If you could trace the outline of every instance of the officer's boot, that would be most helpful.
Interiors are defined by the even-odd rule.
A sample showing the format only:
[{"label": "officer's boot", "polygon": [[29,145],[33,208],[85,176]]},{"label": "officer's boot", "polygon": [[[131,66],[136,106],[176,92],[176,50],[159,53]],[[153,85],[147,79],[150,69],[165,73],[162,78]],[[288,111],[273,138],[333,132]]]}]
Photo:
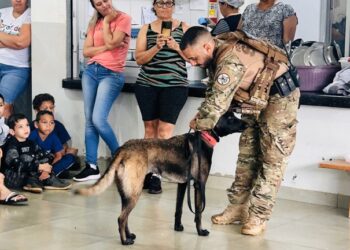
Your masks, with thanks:
[{"label": "officer's boot", "polygon": [[240,223],[239,224],[243,223],[247,220],[248,216],[248,211],[249,207],[247,203],[243,204],[229,204],[223,212],[219,214],[214,215],[211,217],[212,223],[217,224],[224,225],[236,223]]},{"label": "officer's boot", "polygon": [[241,232],[242,234],[254,236],[260,235],[266,228],[266,220],[260,218],[254,215],[250,214],[249,218],[248,219],[244,224],[242,227]]}]

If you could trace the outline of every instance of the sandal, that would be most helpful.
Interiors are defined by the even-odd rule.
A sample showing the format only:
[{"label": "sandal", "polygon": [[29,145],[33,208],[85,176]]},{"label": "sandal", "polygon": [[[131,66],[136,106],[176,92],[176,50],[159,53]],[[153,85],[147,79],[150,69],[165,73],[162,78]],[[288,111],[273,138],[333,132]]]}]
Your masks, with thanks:
[{"label": "sandal", "polygon": [[0,205],[26,205],[28,200],[27,198],[22,195],[15,192],[12,192],[8,194],[8,196],[4,199],[6,200],[0,200]]}]

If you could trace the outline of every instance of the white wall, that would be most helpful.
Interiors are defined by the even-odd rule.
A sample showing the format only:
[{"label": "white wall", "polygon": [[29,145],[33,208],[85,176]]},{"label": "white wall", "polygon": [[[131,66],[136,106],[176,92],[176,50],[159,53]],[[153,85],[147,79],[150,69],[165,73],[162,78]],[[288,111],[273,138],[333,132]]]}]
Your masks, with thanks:
[{"label": "white wall", "polygon": [[[345,194],[350,195],[350,176],[341,172],[318,168],[318,164],[322,159],[350,153],[349,127],[350,121],[350,109],[332,108],[309,106],[302,106],[299,112],[299,121],[297,141],[296,147],[285,176],[283,184],[285,186],[303,189]],[[44,92],[52,93],[56,99],[56,115],[68,128],[73,138],[74,146],[78,147],[82,155],[84,148],[84,125],[83,104],[81,91],[61,88],[62,79],[66,77],[67,64],[66,59],[66,39],[67,35],[66,24],[66,2],[61,0],[38,0],[32,1],[33,33],[32,59],[33,63],[33,95]],[[117,100],[111,112],[110,119],[112,123],[120,141],[124,142],[131,138],[140,138],[143,134],[143,127],[134,94],[123,93]],[[216,146],[214,155],[212,173],[220,175],[233,175],[237,158],[238,142],[238,135],[232,135],[224,139]],[[189,98],[180,116],[176,130],[176,134],[188,132],[188,123],[194,114],[201,101],[201,98]],[[99,152],[100,157],[108,154],[105,144],[102,143]],[[310,32],[314,30],[314,24],[309,24]]]}]

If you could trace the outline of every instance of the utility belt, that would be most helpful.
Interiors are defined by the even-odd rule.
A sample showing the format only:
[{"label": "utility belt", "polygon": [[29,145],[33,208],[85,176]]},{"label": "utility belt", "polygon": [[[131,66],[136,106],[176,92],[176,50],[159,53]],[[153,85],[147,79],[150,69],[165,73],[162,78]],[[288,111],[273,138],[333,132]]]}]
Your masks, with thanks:
[{"label": "utility belt", "polygon": [[289,70],[282,75],[276,79],[275,79],[273,84],[271,87],[270,92],[270,96],[277,94],[278,94],[283,97],[288,96],[297,88],[299,87],[299,77],[295,68],[291,67]]},{"label": "utility belt", "polygon": [[[267,106],[268,98],[254,98],[254,96],[251,96],[249,92],[241,89],[238,89],[233,99],[237,101],[234,106],[232,106],[235,112],[245,114],[253,114],[257,115],[260,114],[261,110]],[[276,79],[274,81],[271,87],[269,92],[269,96],[273,95],[278,94],[282,97],[289,96],[295,89],[299,87],[299,77],[294,66],[282,75]]]}]

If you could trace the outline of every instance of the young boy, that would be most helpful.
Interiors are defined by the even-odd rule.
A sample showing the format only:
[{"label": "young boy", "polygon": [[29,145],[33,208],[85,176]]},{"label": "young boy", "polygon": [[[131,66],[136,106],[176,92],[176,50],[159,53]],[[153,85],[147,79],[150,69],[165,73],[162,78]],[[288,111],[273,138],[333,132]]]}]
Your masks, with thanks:
[{"label": "young boy", "polygon": [[[24,195],[13,192],[6,187],[5,182],[5,177],[3,173],[1,171],[4,169],[0,167],[0,204],[3,205],[22,205],[27,203],[27,199]],[[5,107],[5,102],[4,98],[0,93],[0,146],[2,146],[5,142],[5,140],[9,132],[9,127],[5,124],[5,120],[3,116]],[[0,158],[2,158],[2,149],[0,149]]]},{"label": "young boy", "polygon": [[57,178],[52,172],[52,167],[49,163],[49,157],[37,144],[32,141],[28,140],[30,132],[29,123],[28,119],[22,114],[12,114],[8,120],[9,132],[11,136],[6,142],[3,147],[2,169],[4,167],[5,181],[8,179],[8,187],[18,188],[23,187],[24,190],[36,193],[41,193],[44,188],[48,190],[65,190],[70,188],[71,184]]},{"label": "young boy", "polygon": [[75,156],[70,153],[66,153],[57,135],[53,132],[55,127],[55,123],[53,113],[47,110],[43,110],[38,112],[36,116],[35,125],[36,129],[31,131],[29,138],[31,140],[38,144],[46,153],[53,155],[53,159],[50,163],[53,167],[53,173],[59,177],[62,172],[70,168],[75,162]]},{"label": "young boy", "polygon": [[[53,132],[56,134],[60,141],[66,153],[70,153],[76,156],[78,152],[78,149],[74,148],[71,147],[71,138],[69,134],[64,125],[60,122],[56,120],[54,120],[55,124],[55,127]],[[44,94],[39,94],[34,97],[33,102],[33,109],[34,109],[36,113],[43,110],[47,110],[53,113],[54,115],[55,105],[55,100],[53,96],[47,93],[42,93]],[[31,130],[35,130],[34,122],[32,122],[31,125]]]}]

